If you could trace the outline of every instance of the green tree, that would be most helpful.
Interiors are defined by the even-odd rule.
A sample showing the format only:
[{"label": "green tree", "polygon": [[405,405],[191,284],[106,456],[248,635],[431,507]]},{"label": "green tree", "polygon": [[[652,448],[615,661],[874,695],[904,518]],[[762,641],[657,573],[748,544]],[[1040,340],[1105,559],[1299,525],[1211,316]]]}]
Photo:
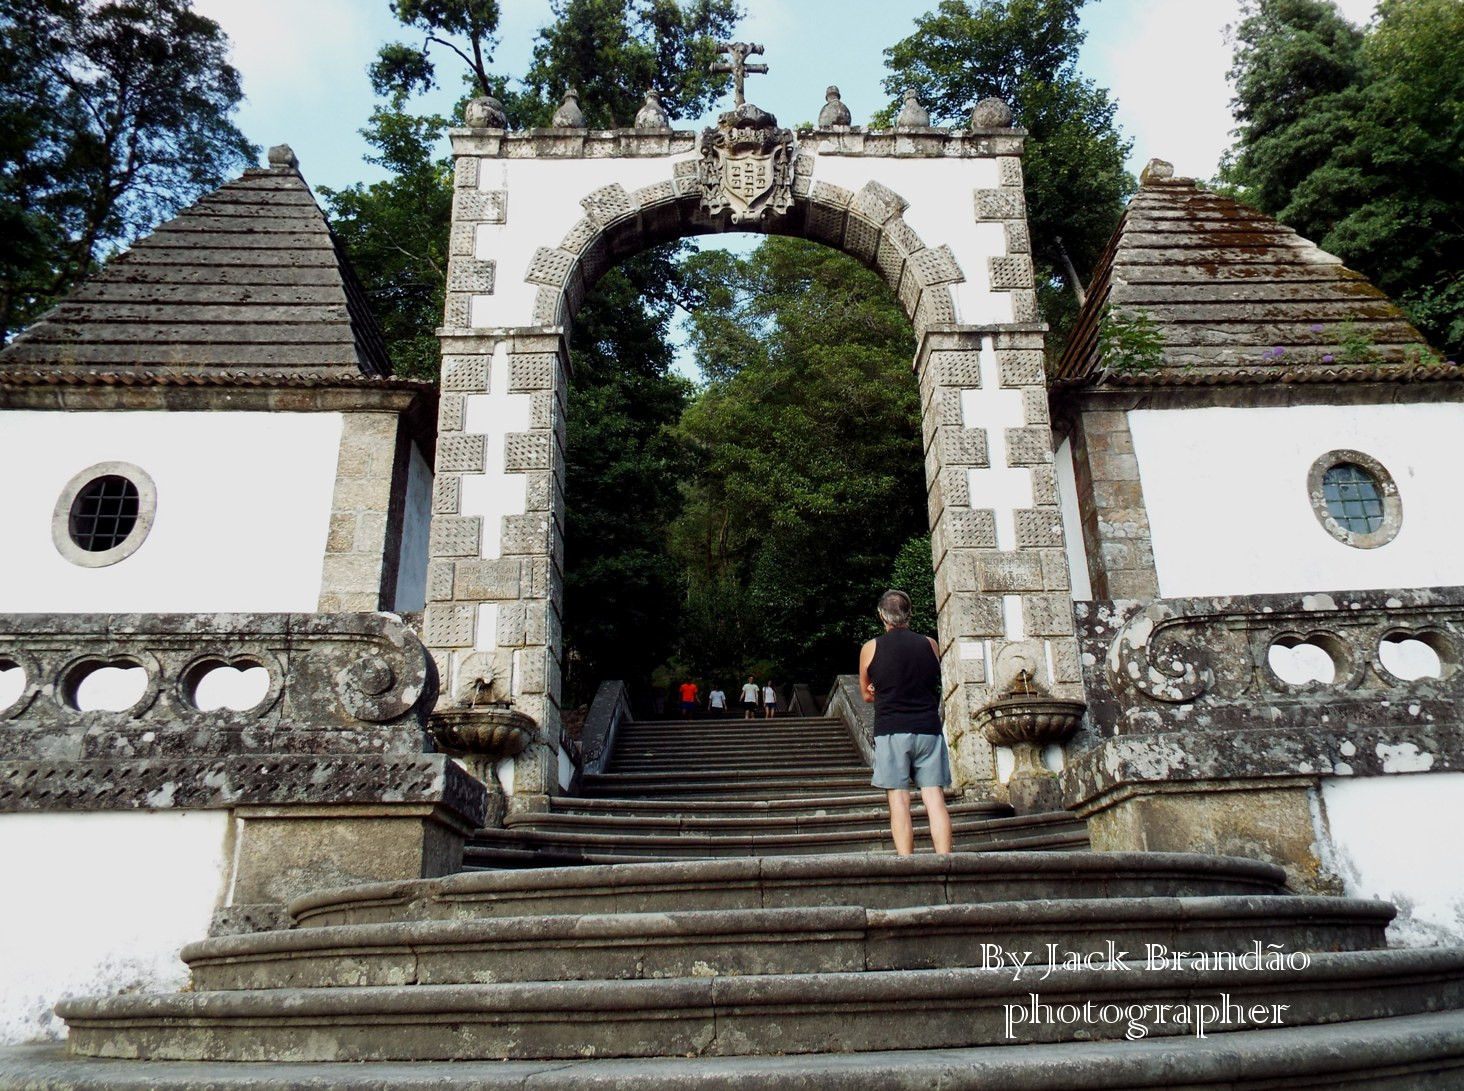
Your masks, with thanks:
[{"label": "green tree", "polygon": [[547,125],[567,88],[576,88],[581,108],[592,128],[630,127],[648,89],[659,90],[662,104],[671,119],[700,116],[726,88],[728,78],[709,74],[716,43],[730,35],[739,15],[734,0],[554,0],[555,22],[542,30],[521,92],[504,97],[511,118],[526,126]]},{"label": "green tree", "polygon": [[[925,531],[925,498],[917,384],[909,371],[914,342],[907,319],[879,276],[834,250],[791,238],[770,237],[745,259],[719,250],[701,253],[687,263],[692,286],[702,301],[694,315],[693,344],[708,384],[682,417],[680,430],[699,466],[672,531],[672,550],[688,569],[690,618],[700,617],[702,598],[740,612],[719,619],[753,655],[771,660],[776,676],[825,684],[852,665],[875,597],[888,580],[894,556],[910,537]],[[743,661],[696,665],[741,674]],[[689,635],[710,645],[695,629]]]},{"label": "green tree", "polygon": [[1247,199],[1363,272],[1394,298],[1433,344],[1455,358],[1464,347],[1464,221],[1458,195],[1464,191],[1464,67],[1459,64],[1459,43],[1464,40],[1464,7],[1455,0],[1387,0],[1379,8],[1377,21],[1365,31],[1349,25],[1326,0],[1252,0],[1238,29],[1234,69],[1237,141],[1222,175]]},{"label": "green tree", "polygon": [[228,40],[216,23],[193,12],[189,0],[0,0],[0,279],[0,344],[38,315],[107,256],[256,159],[258,153],[229,119],[242,97],[238,74],[227,62]]},{"label": "green tree", "polygon": [[[975,102],[988,97],[1002,98],[1012,109],[1015,124],[1028,130],[1024,167],[1028,217],[1041,313],[1052,328],[1048,353],[1058,354],[1076,312],[1076,299],[1063,256],[1064,249],[1086,283],[1135,185],[1124,166],[1130,146],[1114,125],[1116,106],[1107,92],[1079,74],[1076,60],[1085,35],[1079,28],[1079,12],[1087,0],[942,0],[937,9],[917,19],[915,32],[885,51],[890,74],[884,81],[885,90],[896,97],[913,87],[937,124],[966,125]],[[898,107],[891,105],[878,120],[888,124]]]}]

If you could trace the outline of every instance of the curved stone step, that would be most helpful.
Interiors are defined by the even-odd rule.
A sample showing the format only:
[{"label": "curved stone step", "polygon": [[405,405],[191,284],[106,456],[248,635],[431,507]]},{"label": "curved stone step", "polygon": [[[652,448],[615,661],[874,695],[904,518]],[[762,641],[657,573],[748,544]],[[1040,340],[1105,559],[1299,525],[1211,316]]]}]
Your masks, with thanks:
[{"label": "curved stone step", "polygon": [[206,991],[817,973],[968,967],[1007,967],[1036,985],[1044,971],[1036,966],[1017,968],[1010,960],[1047,961],[1053,951],[1108,951],[1113,957],[1168,962],[1179,952],[1359,951],[1381,946],[1394,908],[1382,902],[1322,897],[1251,896],[1206,898],[1086,899],[873,910],[852,906],[425,921],[299,929],[214,938],[183,948],[195,990]]},{"label": "curved stone step", "polygon": [[300,927],[399,921],[570,914],[846,905],[885,908],[1077,898],[1170,897],[1276,894],[1284,890],[1285,872],[1277,866],[1241,858],[1172,853],[1008,852],[897,857],[861,854],[722,859],[522,871],[465,873],[433,879],[371,884],[316,892],[291,901],[289,911]]},{"label": "curved stone step", "polygon": [[811,774],[803,770],[777,773],[761,772],[754,775],[704,774],[693,771],[677,772],[588,774],[583,779],[584,792],[602,797],[619,796],[659,799],[699,798],[786,798],[812,794],[825,795],[832,791],[842,791],[869,786],[870,773],[866,766],[857,771]]},{"label": "curved stone step", "polygon": [[0,1091],[69,1091],[101,1087],[116,1091],[293,1091],[326,1087],[348,1091],[435,1091],[456,1085],[486,1091],[607,1091],[613,1087],[645,1091],[685,1091],[687,1087],[824,1091],[908,1091],[937,1087],[945,1091],[1275,1091],[1280,1087],[1307,1091],[1455,1091],[1464,1084],[1464,1015],[1450,1011],[1331,1025],[1235,1031],[1207,1036],[1029,1045],[1014,1044],[954,1049],[722,1058],[704,1057],[417,1063],[172,1062],[151,1064],[65,1055],[59,1043],[0,1049]]},{"label": "curved stone step", "polygon": [[1306,968],[1144,971],[1140,966],[1053,971],[1034,986],[1000,970],[956,969],[647,980],[336,988],[140,995],[62,1001],[56,1009],[70,1026],[69,1049],[79,1055],[175,1059],[336,1061],[347,1060],[630,1057],[951,1048],[1012,1041],[1041,1042],[1121,1037],[1134,1019],[1154,1038],[1279,1024],[1292,1027],[1459,1009],[1464,1002],[1464,949],[1430,949],[1311,954]]},{"label": "curved stone step", "polygon": [[787,775],[821,779],[831,776],[860,776],[867,783],[871,775],[870,767],[856,760],[840,760],[825,753],[811,753],[805,756],[787,755],[773,762],[763,757],[738,757],[694,759],[679,757],[627,760],[615,759],[608,767],[608,774],[624,776],[666,773],[682,777],[688,773],[740,777],[773,777]]}]

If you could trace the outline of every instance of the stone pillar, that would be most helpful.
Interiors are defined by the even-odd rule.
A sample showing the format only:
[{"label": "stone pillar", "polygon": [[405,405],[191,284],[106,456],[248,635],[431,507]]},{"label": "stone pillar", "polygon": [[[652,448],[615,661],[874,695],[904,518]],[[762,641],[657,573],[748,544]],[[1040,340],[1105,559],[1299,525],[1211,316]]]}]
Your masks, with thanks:
[{"label": "stone pillar", "polygon": [[1149,526],[1140,477],[1126,413],[1123,409],[1084,409],[1075,416],[1072,442],[1075,482],[1094,599],[1152,599],[1159,595]]},{"label": "stone pillar", "polygon": [[923,337],[917,356],[925,426],[926,465],[945,694],[944,708],[959,786],[1000,795],[994,749],[972,721],[975,713],[1009,688],[1024,667],[1043,689],[1057,696],[1080,698],[1081,685],[1047,411],[1041,328],[986,327],[936,330]]},{"label": "stone pillar", "polygon": [[345,412],[318,607],[321,612],[368,612],[390,608],[394,605],[399,560],[401,509],[405,499],[405,477],[412,444],[398,412]]},{"label": "stone pillar", "polygon": [[559,684],[563,592],[564,444],[568,354],[563,332],[555,328],[505,331],[446,329],[438,332],[443,346],[443,374],[424,639],[438,664],[448,703],[461,699],[465,688],[484,678],[494,701],[505,700],[539,724],[537,740],[501,767],[501,775],[511,779],[514,809],[534,809],[558,790]]}]

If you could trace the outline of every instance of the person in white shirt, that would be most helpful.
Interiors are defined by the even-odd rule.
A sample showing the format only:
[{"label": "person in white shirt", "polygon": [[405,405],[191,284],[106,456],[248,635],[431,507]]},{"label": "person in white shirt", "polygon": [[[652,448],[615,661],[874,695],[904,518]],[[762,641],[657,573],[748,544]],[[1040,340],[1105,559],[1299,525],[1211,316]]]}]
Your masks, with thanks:
[{"label": "person in white shirt", "polygon": [[726,710],[726,694],[718,687],[714,687],[708,697],[708,707],[714,717],[719,718],[723,716]]},{"label": "person in white shirt", "polygon": [[771,718],[775,717],[777,697],[771,681],[768,681],[763,688],[762,693],[765,718]]},{"label": "person in white shirt", "polygon": [[759,701],[759,689],[753,677],[749,676],[746,683],[741,687],[741,702],[744,712],[744,719],[750,719],[754,717]]}]

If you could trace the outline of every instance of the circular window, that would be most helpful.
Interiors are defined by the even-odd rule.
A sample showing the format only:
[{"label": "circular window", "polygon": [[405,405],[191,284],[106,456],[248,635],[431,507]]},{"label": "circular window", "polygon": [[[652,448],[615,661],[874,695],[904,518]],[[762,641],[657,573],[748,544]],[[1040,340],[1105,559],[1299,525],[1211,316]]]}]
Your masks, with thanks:
[{"label": "circular window", "polygon": [[1396,484],[1392,476],[1380,462],[1358,451],[1335,449],[1315,461],[1309,473],[1308,489],[1313,510],[1324,529],[1340,542],[1358,548],[1375,548],[1391,541],[1401,528],[1402,509]]},{"label": "circular window", "polygon": [[103,567],[120,562],[140,547],[152,526],[156,508],[156,493],[152,478],[139,468],[127,463],[108,462],[95,465],[74,476],[60,494],[53,514],[52,537],[57,549],[68,561],[83,567]]}]

